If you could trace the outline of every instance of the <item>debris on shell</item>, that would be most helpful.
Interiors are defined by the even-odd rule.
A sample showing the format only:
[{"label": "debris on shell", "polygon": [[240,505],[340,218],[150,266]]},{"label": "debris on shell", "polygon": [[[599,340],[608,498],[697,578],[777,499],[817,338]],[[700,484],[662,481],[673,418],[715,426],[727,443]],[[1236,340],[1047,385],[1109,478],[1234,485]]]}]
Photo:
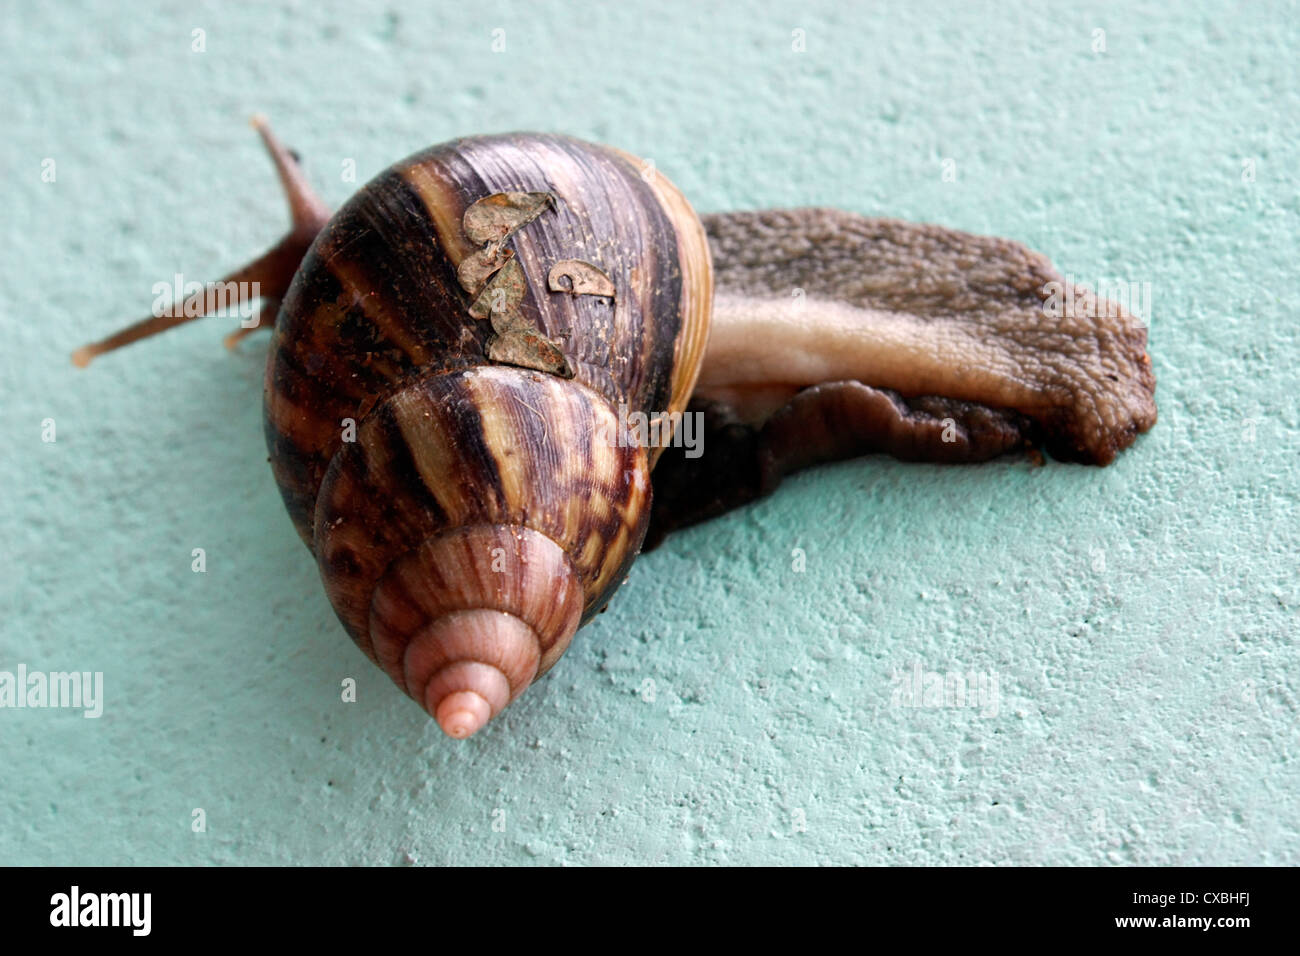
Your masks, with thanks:
[{"label": "debris on shell", "polygon": [[613,298],[615,294],[615,286],[611,279],[595,265],[581,260],[571,259],[557,262],[550,268],[548,276],[548,283],[550,291],[565,292],[575,295],[593,295]]},{"label": "debris on shell", "polygon": [[490,195],[471,204],[463,216],[463,226],[467,237],[476,244],[502,243],[514,232],[537,217],[549,206],[554,206],[555,198],[550,192],[504,192]]},{"label": "debris on shell", "polygon": [[573,378],[574,372],[567,359],[554,342],[532,329],[512,329],[495,336],[489,341],[487,350],[489,359],[494,362],[532,369],[566,378]]},{"label": "debris on shell", "polygon": [[524,296],[526,289],[526,282],[523,270],[517,259],[511,258],[496,273],[469,307],[469,313],[476,319],[482,320],[500,314],[515,313]]},{"label": "debris on shell", "polygon": [[463,288],[471,294],[478,294],[491,276],[505,265],[514,255],[513,250],[507,249],[498,243],[490,243],[485,247],[462,260],[457,269],[458,280]]},{"label": "debris on shell", "polygon": [[[457,269],[458,280],[464,289],[475,297],[467,309],[475,320],[490,319],[494,334],[487,344],[487,357],[493,362],[527,368],[571,379],[576,372],[558,345],[530,323],[519,310],[528,288],[524,269],[505,244],[515,232],[558,203],[557,197],[550,192],[502,192],[479,199],[467,208],[461,221],[467,238],[482,248],[462,260]],[[615,285],[601,269],[583,260],[570,259],[557,262],[548,272],[549,289],[579,295],[615,296]]]}]

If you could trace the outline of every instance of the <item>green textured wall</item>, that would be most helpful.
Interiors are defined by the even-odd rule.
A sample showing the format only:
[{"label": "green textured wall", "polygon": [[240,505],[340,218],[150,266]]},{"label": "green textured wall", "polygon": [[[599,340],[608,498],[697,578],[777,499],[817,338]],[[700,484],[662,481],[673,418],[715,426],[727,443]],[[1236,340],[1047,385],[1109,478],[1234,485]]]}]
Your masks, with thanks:
[{"label": "green textured wall", "polygon": [[[1296,267],[1300,226],[1300,14],[1295,3],[932,4],[897,3],[568,5],[541,3],[147,5],[7,3],[0,52],[4,180],[0,669],[103,671],[104,713],[0,709],[0,863],[559,863],[690,862],[1297,863],[1298,538]],[[1078,279],[1149,282],[1160,423],[1108,470],[1011,460],[957,470],[863,459],[792,478],[775,498],[677,537],[638,564],[608,612],[580,634],[562,664],[476,739],[453,744],[352,647],[331,612],[266,468],[259,407],[265,340],[222,350],[232,320],[208,319],[77,372],[67,362],[72,348],[148,311],[154,281],[214,277],[278,239],[286,220],[277,182],[246,119],[264,110],[333,205],[356,189],[340,173],[354,159],[359,183],[415,149],[462,134],[533,127],[605,141],[653,159],[702,210],[822,203],[1021,239]],[[996,707],[901,707],[897,682],[916,667],[997,679]],[[339,700],[344,677],[357,678],[358,702]],[[195,547],[206,549],[207,573],[190,571]]]}]

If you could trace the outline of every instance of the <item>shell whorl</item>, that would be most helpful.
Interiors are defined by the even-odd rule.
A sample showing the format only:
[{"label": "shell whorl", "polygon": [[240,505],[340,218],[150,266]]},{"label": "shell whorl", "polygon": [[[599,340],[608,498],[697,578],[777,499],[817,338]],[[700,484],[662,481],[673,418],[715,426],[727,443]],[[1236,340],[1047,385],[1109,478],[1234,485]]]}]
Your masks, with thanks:
[{"label": "shell whorl", "polygon": [[610,404],[586,386],[528,370],[489,365],[431,375],[394,394],[361,423],[355,440],[336,453],[320,489],[313,542],[326,591],[338,615],[359,646],[451,733],[458,725],[439,710],[448,694],[472,691],[482,701],[463,709],[473,730],[521,692],[562,653],[578,626],[601,608],[626,575],[644,537],[650,515],[647,449],[627,439]]},{"label": "shell whorl", "polygon": [[[275,477],[295,526],[310,548],[318,487],[342,441],[342,421],[360,420],[381,401],[415,377],[438,371],[486,364],[490,325],[467,314],[472,298],[458,281],[457,268],[476,248],[463,229],[464,212],[476,201],[506,191],[545,191],[555,196],[555,206],[513,234],[508,243],[528,280],[519,315],[560,344],[575,371],[574,379],[631,412],[682,412],[699,375],[712,307],[712,273],[707,236],[689,204],[664,176],[622,152],[559,135],[509,134],[457,140],[416,154],[381,173],[338,211],[308,252],[279,312],[265,380],[265,431]],[[546,274],[555,261],[579,259],[598,266],[615,283],[614,299],[548,291]]]},{"label": "shell whorl", "polygon": [[[290,514],[317,559],[330,601],[356,643],[455,737],[471,734],[557,659],[577,628],[603,607],[631,567],[649,521],[649,472],[658,453],[624,440],[624,413],[679,413],[689,399],[703,356],[713,295],[707,237],[692,209],[668,181],[628,154],[565,137],[515,134],[458,140],[413,156],[381,174],[340,210],[318,237],[284,299],[268,364],[264,417],[272,466]],[[477,213],[510,207],[518,196],[534,196],[530,215],[498,241],[495,253],[509,263],[510,323],[482,321],[483,283],[506,278],[507,268],[474,272],[476,259],[492,251]],[[563,355],[559,366],[515,367],[517,354],[496,348],[504,323]],[[585,294],[592,275],[605,292]],[[557,269],[570,284],[554,284]]]},{"label": "shell whorl", "polygon": [[596,612],[625,574],[645,529],[650,491],[646,449],[619,437],[619,420],[606,401],[585,386],[544,374],[500,366],[479,366],[430,376],[393,395],[359,426],[355,442],[347,443],[334,458],[319,492],[313,545],[332,604],[361,647],[381,664],[368,631],[373,587],[396,560],[447,529],[488,525],[528,527],[558,544],[570,560],[585,593],[583,620]]},{"label": "shell whorl", "polygon": [[468,736],[497,714],[560,657],[580,622],[585,598],[579,577],[566,553],[547,536],[521,526],[483,525],[455,528],[431,538],[395,561],[374,587],[368,632],[379,664],[453,737]]}]

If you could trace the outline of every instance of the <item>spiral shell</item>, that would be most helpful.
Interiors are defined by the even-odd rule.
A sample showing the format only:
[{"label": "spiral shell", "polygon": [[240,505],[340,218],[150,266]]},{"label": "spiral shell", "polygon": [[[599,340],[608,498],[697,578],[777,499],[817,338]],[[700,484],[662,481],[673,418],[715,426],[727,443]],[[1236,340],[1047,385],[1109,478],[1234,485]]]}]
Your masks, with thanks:
[{"label": "spiral shell", "polygon": [[336,214],[302,262],[278,317],[266,377],[265,424],[273,471],[295,526],[316,557],[331,601],[354,641],[453,735],[472,733],[556,660],[579,625],[601,609],[625,576],[645,534],[650,502],[649,472],[658,453],[626,440],[620,425],[627,413],[668,414],[682,411],[697,378],[707,335],[713,284],[707,239],[690,205],[663,177],[622,152],[563,137],[513,134],[460,140],[422,152],[382,173]]}]

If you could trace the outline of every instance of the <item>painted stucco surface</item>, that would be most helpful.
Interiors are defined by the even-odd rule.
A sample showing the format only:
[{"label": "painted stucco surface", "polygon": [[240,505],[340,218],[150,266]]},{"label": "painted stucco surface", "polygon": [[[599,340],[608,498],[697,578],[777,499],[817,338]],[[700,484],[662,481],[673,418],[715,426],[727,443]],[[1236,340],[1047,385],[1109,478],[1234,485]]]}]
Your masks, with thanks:
[{"label": "painted stucco surface", "polygon": [[[50,709],[0,709],[0,863],[1278,863],[1300,863],[1298,493],[1297,270],[1300,236],[1300,11],[1294,3],[1004,4],[842,4],[416,4],[7,4],[0,28],[3,181],[0,508],[0,670],[103,671],[103,717]],[[607,612],[580,634],[559,666],[474,740],[452,743],[345,639],[268,474],[259,418],[265,339],[221,348],[233,320],[208,319],[75,371],[71,349],[147,312],[155,281],[214,278],[277,240],[286,221],[277,183],[246,118],[265,111],[333,205],[398,157],[463,133],[546,128],[611,143],[651,159],[704,211],[824,203],[1023,240],[1080,281],[1147,282],[1160,423],[1107,470],[1015,459],[961,469],[862,459],[793,477],[775,498],[677,536],[639,562]],[[903,687],[922,672],[975,674],[976,706],[907,706]],[[340,700],[346,677],[357,680],[357,702]],[[192,572],[193,548],[205,549],[206,573]]]}]

